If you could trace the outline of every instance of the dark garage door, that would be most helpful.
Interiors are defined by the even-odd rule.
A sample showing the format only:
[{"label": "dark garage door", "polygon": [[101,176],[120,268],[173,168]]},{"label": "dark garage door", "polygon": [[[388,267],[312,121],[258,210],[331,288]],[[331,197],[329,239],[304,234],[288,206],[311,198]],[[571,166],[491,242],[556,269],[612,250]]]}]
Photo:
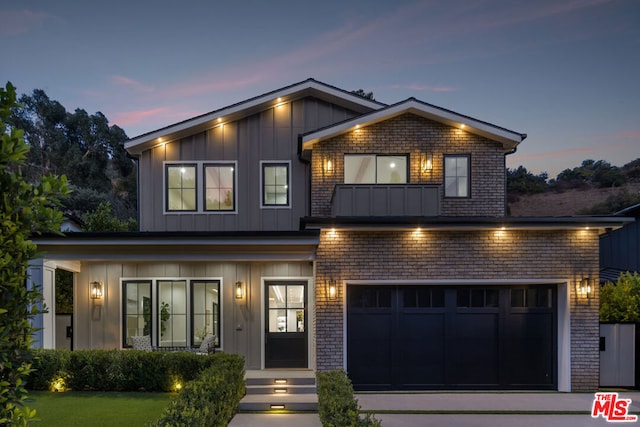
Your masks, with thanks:
[{"label": "dark garage door", "polygon": [[347,297],[347,370],[356,390],[462,389],[556,389],[556,286],[461,286],[453,287],[408,285],[404,286],[349,285]]}]

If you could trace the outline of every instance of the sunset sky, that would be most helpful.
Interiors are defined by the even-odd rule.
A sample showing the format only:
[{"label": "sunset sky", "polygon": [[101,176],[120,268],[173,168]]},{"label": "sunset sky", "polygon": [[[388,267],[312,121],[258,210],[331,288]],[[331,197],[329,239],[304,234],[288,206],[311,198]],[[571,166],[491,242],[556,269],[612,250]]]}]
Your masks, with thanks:
[{"label": "sunset sky", "polygon": [[100,111],[132,137],[311,77],[347,90],[372,91],[379,102],[394,103],[411,97],[529,135],[515,154],[508,157],[508,167],[523,165],[536,174],[545,170],[552,177],[565,168],[578,166],[583,159],[602,159],[619,166],[640,157],[640,0],[558,0],[334,1],[214,1],[138,1],[2,0],[0,6],[0,85],[10,80],[22,94],[40,88],[71,111],[81,107],[91,114]]}]

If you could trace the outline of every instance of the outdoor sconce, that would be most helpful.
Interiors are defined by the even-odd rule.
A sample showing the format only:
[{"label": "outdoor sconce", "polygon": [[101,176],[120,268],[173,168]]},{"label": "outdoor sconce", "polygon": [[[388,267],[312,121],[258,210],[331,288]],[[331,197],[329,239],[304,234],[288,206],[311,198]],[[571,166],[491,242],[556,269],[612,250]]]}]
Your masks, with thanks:
[{"label": "outdoor sconce", "polygon": [[420,166],[422,174],[431,172],[433,169],[433,154],[423,153],[421,155]]},{"label": "outdoor sconce", "polygon": [[238,280],[235,284],[235,299],[240,300],[244,299],[245,294],[245,290],[243,282],[239,281]]},{"label": "outdoor sconce", "polygon": [[327,177],[328,176],[333,176],[335,172],[335,166],[336,168],[335,159],[332,155],[326,155],[323,159],[323,176]]},{"label": "outdoor sconce", "polygon": [[96,306],[97,305],[101,305],[103,300],[104,295],[103,290],[103,286],[101,282],[97,281],[94,281],[90,283],[90,298]]},{"label": "outdoor sconce", "polygon": [[584,278],[579,282],[577,283],[576,288],[577,294],[579,298],[584,299],[591,299],[592,297],[592,287],[590,282],[590,278],[586,277],[588,278]]},{"label": "outdoor sconce", "polygon": [[329,299],[332,300],[336,299],[337,295],[336,281],[333,279],[327,279],[325,283],[326,293]]}]

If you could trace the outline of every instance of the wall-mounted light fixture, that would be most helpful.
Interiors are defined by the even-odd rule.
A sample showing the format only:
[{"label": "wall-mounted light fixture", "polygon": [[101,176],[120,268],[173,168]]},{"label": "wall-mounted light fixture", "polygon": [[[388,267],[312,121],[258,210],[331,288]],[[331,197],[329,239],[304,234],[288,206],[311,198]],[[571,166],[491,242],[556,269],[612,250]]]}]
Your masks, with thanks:
[{"label": "wall-mounted light fixture", "polygon": [[593,291],[590,278],[588,277],[580,280],[576,285],[576,292],[579,299],[591,299],[593,295]]},{"label": "wall-mounted light fixture", "polygon": [[337,295],[336,281],[332,278],[325,280],[325,288],[326,294],[330,300],[336,299]]},{"label": "wall-mounted light fixture", "polygon": [[90,284],[90,298],[94,303],[96,305],[101,305],[103,300],[104,296],[103,284],[101,282],[97,281],[92,281]]},{"label": "wall-mounted light fixture", "polygon": [[330,154],[326,154],[323,158],[323,176],[325,177],[334,176],[336,164],[335,163],[335,158],[334,156]]},{"label": "wall-mounted light fixture", "polygon": [[423,174],[431,172],[433,169],[433,155],[429,153],[422,153],[421,156],[420,163],[420,167],[421,171]]},{"label": "wall-mounted light fixture", "polygon": [[242,281],[237,281],[235,284],[235,299],[240,300],[244,299],[245,295],[245,291],[244,284]]}]

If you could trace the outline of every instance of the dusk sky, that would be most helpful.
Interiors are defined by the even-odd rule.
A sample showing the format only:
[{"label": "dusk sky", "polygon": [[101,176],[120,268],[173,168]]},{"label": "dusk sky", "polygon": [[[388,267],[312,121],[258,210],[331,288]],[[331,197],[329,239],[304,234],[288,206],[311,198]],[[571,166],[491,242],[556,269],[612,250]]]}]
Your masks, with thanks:
[{"label": "dusk sky", "polygon": [[138,1],[2,0],[0,4],[0,85],[10,80],[21,94],[40,88],[71,111],[81,107],[91,114],[99,111],[133,137],[312,77],[343,89],[373,91],[376,100],[391,104],[411,97],[529,135],[514,155],[508,156],[507,167],[523,166],[535,173],[546,171],[553,179],[561,170],[578,166],[583,159],[605,160],[619,167],[640,156],[640,0],[497,0],[291,1]]}]

